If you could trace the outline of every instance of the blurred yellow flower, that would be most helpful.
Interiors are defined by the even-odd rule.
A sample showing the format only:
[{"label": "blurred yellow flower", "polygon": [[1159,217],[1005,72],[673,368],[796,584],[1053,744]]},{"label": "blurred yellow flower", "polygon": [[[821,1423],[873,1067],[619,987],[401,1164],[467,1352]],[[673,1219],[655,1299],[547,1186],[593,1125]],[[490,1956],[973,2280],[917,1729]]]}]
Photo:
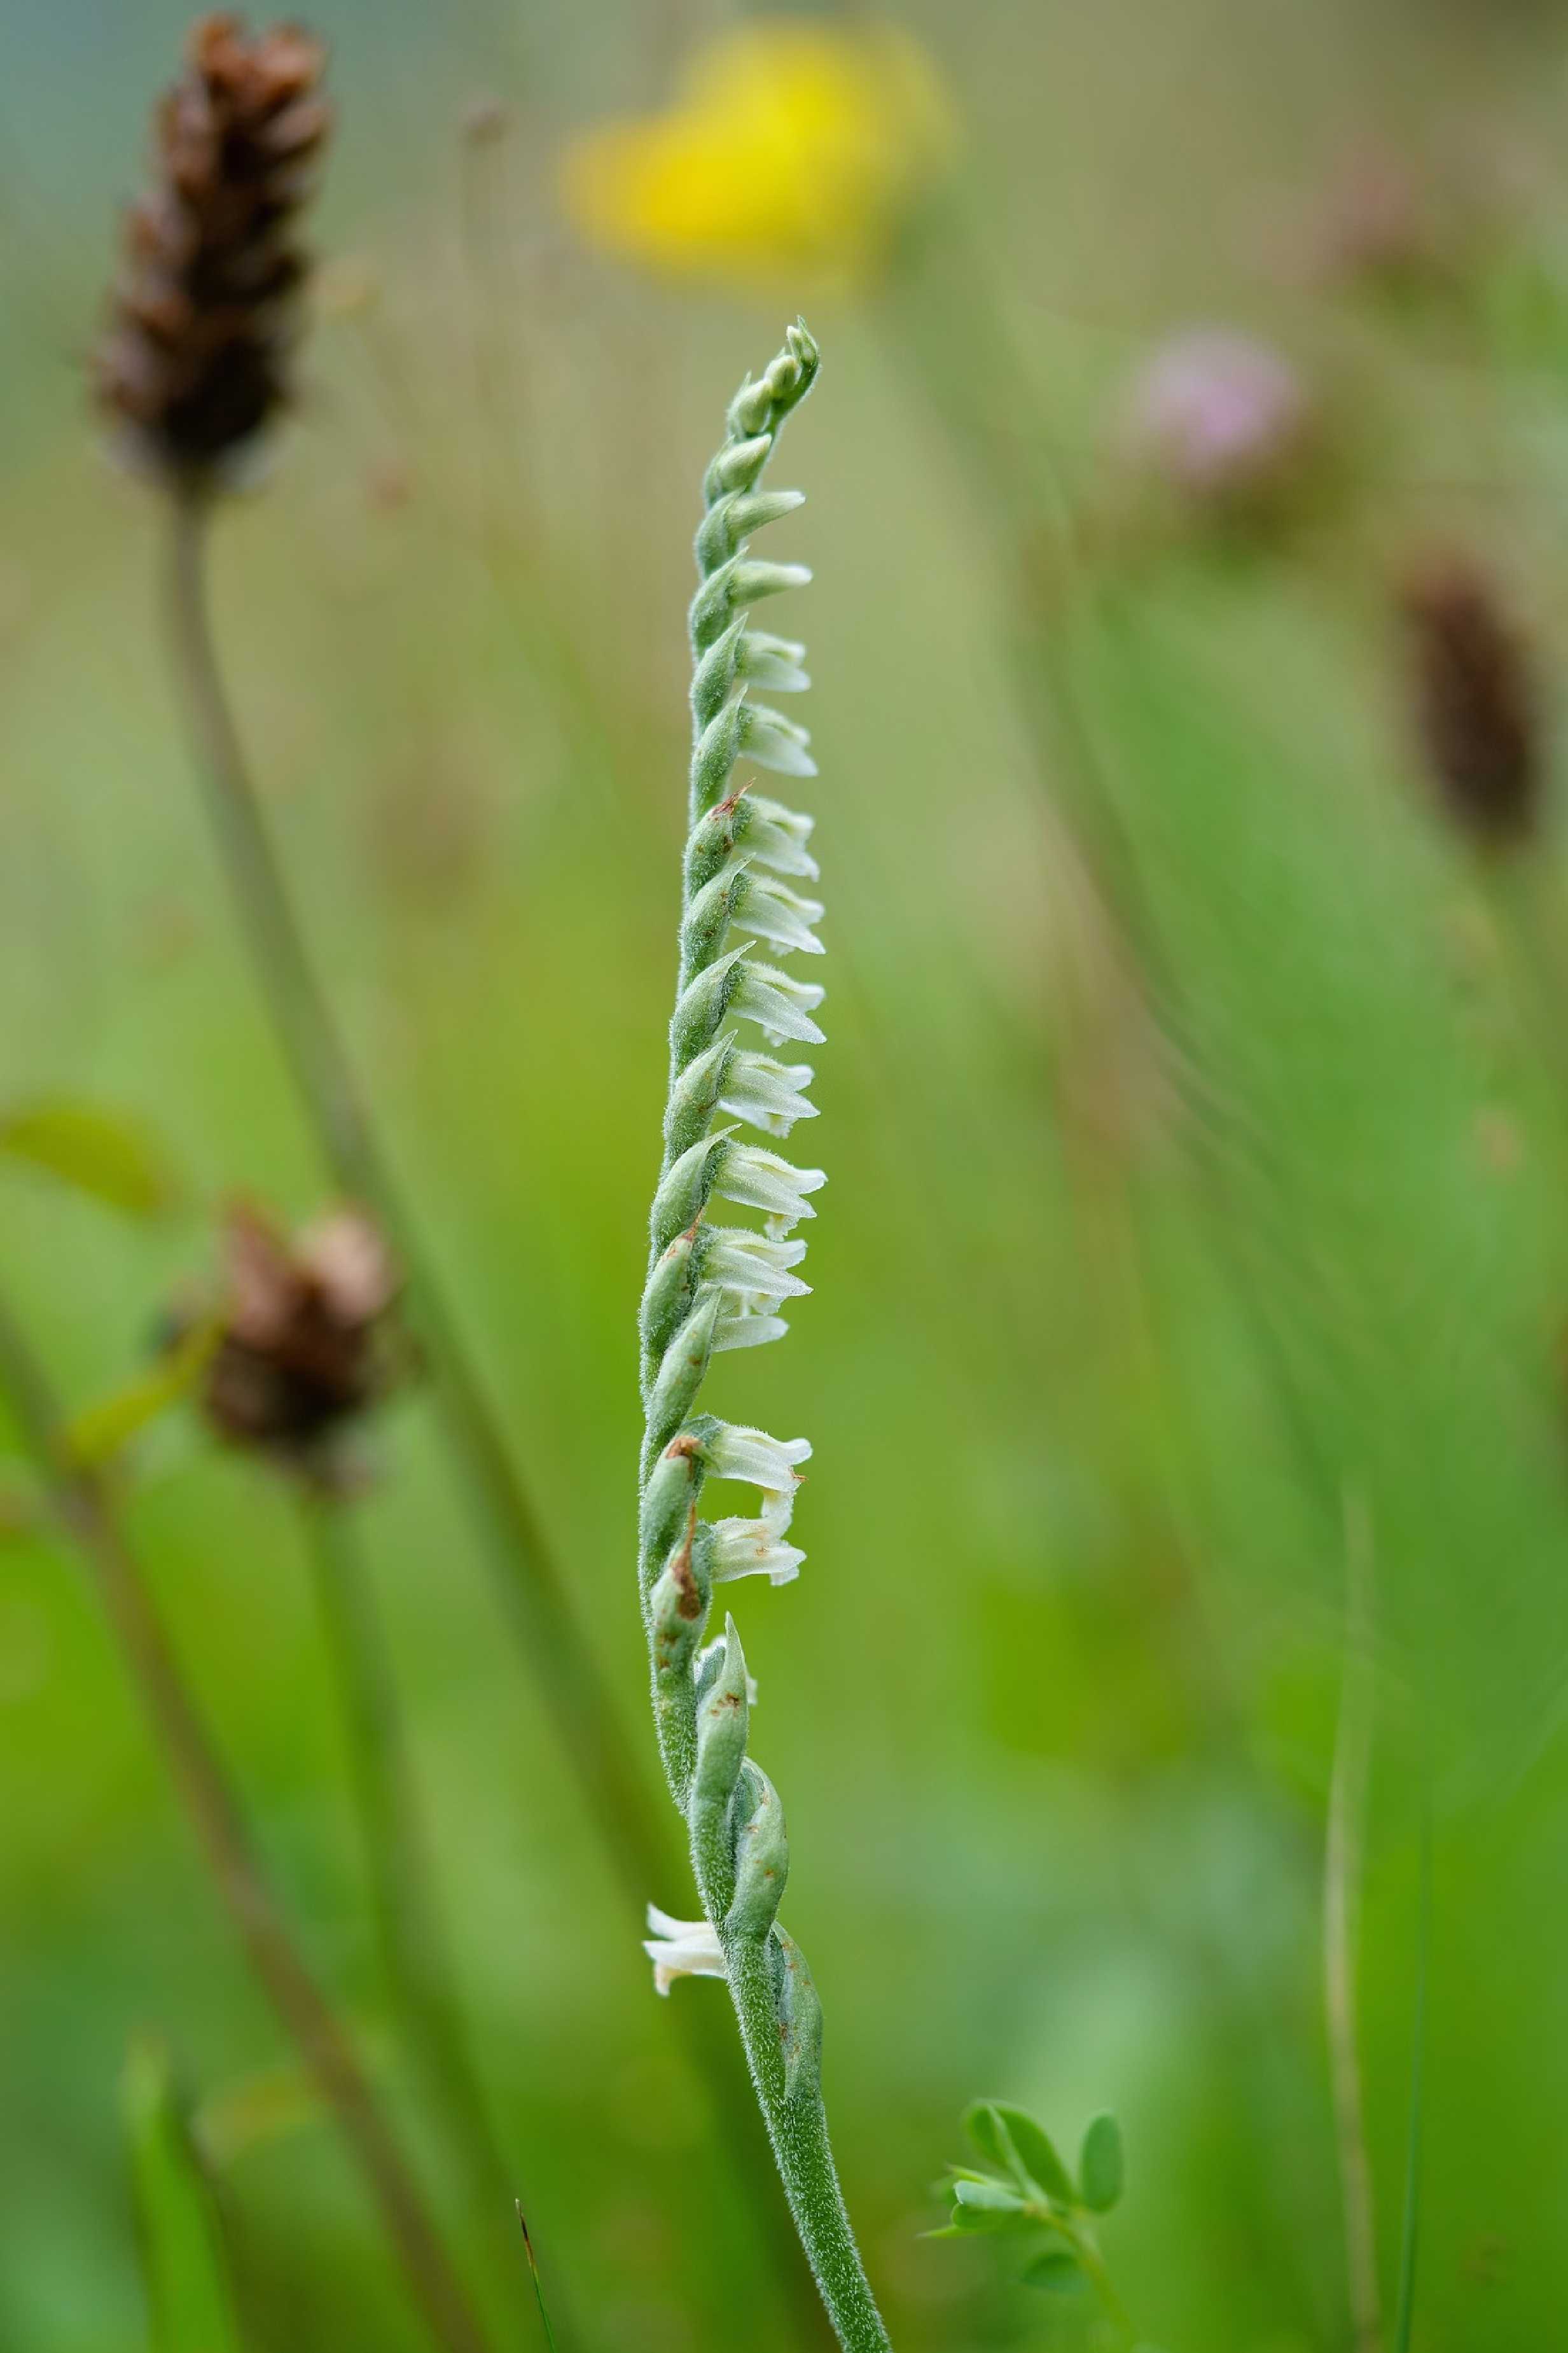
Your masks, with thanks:
[{"label": "blurred yellow flower", "polygon": [[668,269],[709,276],[853,281],[876,270],[912,204],[944,165],[953,145],[952,116],[931,58],[896,28],[781,18],[757,20],[726,33],[696,56],[670,108],[652,117],[608,122],[581,135],[567,154],[562,181],[567,206],[587,237],[603,248]]}]

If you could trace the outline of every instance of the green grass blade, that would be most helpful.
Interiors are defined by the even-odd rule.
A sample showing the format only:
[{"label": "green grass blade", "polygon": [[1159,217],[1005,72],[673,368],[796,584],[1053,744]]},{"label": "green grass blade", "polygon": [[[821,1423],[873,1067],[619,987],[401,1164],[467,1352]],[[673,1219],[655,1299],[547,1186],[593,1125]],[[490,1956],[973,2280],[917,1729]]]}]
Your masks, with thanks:
[{"label": "green grass blade", "polygon": [[518,2201],[516,2209],[544,2336],[551,2353],[558,2353],[556,2341],[543,2297],[540,2272],[521,2202]]},{"label": "green grass blade", "polygon": [[122,2115],[132,2168],[150,2316],[150,2343],[153,2353],[242,2353],[243,2347],[217,2207],[193,2141],[163,2047],[143,2038],[131,2047],[122,2081]]},{"label": "green grass blade", "polygon": [[1416,1965],[1414,2006],[1405,2186],[1402,2228],[1398,2298],[1391,2353],[1409,2353],[1414,2318],[1418,2241],[1419,2182],[1425,2088],[1425,2063],[1432,1906],[1432,1838],[1430,1789],[1424,1791],[1421,1836]]}]

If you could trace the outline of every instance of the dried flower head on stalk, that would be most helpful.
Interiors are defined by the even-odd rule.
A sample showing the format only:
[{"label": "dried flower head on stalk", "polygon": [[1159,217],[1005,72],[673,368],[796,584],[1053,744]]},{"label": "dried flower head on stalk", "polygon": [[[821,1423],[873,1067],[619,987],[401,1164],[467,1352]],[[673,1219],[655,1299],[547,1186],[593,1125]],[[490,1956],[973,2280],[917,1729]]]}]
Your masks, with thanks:
[{"label": "dried flower head on stalk", "polygon": [[230,1443],[260,1451],[318,1485],[340,1486],[351,1471],[343,1442],[406,1368],[407,1356],[388,1319],[400,1285],[380,1229],[362,1210],[347,1208],[333,1212],[290,1239],[253,1206],[240,1202],[226,1214],[223,1328],[204,1384],[203,1405],[209,1420]]},{"label": "dried flower head on stalk", "polygon": [[1449,554],[1428,560],[1405,578],[1400,600],[1410,639],[1414,713],[1422,752],[1447,816],[1476,846],[1491,850],[1506,849],[1531,839],[1539,826],[1544,786],[1543,746],[1531,648],[1486,571],[1467,554]]},{"label": "dried flower head on stalk", "polygon": [[326,49],[310,33],[286,24],[251,36],[237,17],[215,14],[199,19],[189,37],[186,71],[164,96],[156,117],[157,185],[130,209],[123,234],[124,264],[112,298],[112,319],[95,362],[98,396],[133,461],[188,492],[214,486],[289,399],[289,366],[309,262],[297,241],[297,216],[310,195],[332,115],[321,90]]}]

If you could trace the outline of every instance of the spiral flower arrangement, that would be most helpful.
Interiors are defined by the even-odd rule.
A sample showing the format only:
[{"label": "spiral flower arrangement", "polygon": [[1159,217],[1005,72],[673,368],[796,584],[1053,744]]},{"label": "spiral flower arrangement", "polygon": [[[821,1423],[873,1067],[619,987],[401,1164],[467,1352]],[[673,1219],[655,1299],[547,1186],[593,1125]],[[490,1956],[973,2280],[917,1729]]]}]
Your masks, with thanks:
[{"label": "spiral flower arrangement", "polygon": [[[815,1110],[805,1097],[813,1071],[742,1041],[745,1023],[772,1049],[823,1041],[814,1017],[825,992],[758,958],[759,943],[780,957],[822,953],[814,928],[824,910],[794,886],[816,880],[809,818],[731,780],[738,759],[802,778],[816,774],[805,731],[749,693],[804,690],[803,647],[749,627],[752,606],[809,579],[805,567],[753,559],[749,537],[802,503],[801,493],[758,487],[782,426],[816,382],[820,354],[802,322],[759,380],[741,386],[703,484],[705,513],[695,542],[700,585],[690,609],[693,738],[677,1000],[670,1028],[669,1090],[640,1325],[646,1429],[641,1459],[639,1571],[658,1736],[672,1795],[687,1824],[703,1918],[688,1923],[650,1909],[648,1950],[661,1993],[681,1974],[724,1977],[795,2221],[842,2344],[855,2353],[888,2347],[837,2187],[820,2089],[821,2009],[802,1954],[777,1920],[789,1862],[784,1815],[772,1782],[747,1753],[752,1690],[734,1620],[706,1644],[714,1586],[750,1575],[793,1580],[805,1556],[786,1540],[799,1467],[811,1449],[697,1410],[712,1353],[773,1341],[788,1328],[777,1310],[807,1289],[797,1272],[805,1243],[792,1238],[825,1177],[741,1136],[742,1124],[781,1139]],[[756,1516],[702,1517],[699,1505],[709,1479],[754,1485],[762,1496]],[[761,1213],[761,1228],[713,1220],[716,1200]]]}]

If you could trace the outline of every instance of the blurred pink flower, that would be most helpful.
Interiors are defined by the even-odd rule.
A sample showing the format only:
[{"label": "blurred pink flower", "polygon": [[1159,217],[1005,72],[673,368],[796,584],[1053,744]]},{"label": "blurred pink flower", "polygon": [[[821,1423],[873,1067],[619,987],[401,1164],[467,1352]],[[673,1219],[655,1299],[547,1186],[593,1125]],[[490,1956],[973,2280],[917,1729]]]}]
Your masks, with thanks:
[{"label": "blurred pink flower", "polygon": [[1206,504],[1240,504],[1279,487],[1304,452],[1314,423],[1314,406],[1299,375],[1285,358],[1271,347],[1238,331],[1209,327],[1185,332],[1159,347],[1135,377],[1125,407],[1126,443],[1137,461],[1161,475],[1181,496]]}]

